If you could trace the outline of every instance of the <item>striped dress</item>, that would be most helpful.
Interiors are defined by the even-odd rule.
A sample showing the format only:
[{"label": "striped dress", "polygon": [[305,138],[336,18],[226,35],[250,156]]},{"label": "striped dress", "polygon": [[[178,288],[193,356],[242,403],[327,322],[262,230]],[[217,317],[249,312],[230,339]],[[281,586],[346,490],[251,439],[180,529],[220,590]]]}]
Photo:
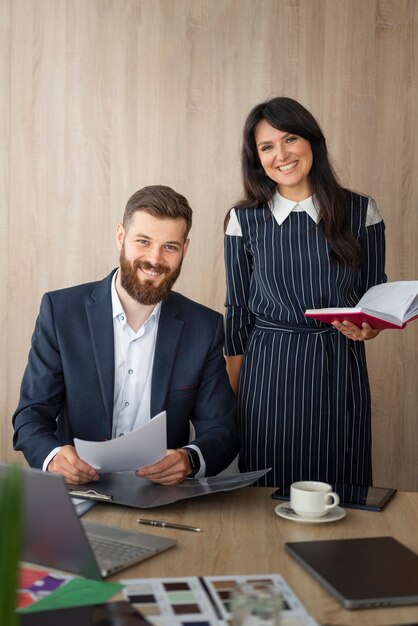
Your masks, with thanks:
[{"label": "striped dress", "polygon": [[297,204],[280,224],[274,210],[276,202],[289,202],[277,194],[271,208],[233,210],[225,238],[225,257],[227,284],[226,307],[226,355],[245,355],[240,377],[238,402],[241,442],[240,468],[244,472],[268,467],[272,470],[257,484],[282,488],[297,480],[315,480],[363,485],[372,484],[370,395],[364,343],[351,341],[331,326],[303,316],[306,309],[329,307],[353,307],[369,287],[387,281],[384,272],[385,250],[384,225],[373,199],[350,192],[352,231],[361,244],[363,257],[361,267],[355,268],[329,262],[329,244],[310,213]]}]

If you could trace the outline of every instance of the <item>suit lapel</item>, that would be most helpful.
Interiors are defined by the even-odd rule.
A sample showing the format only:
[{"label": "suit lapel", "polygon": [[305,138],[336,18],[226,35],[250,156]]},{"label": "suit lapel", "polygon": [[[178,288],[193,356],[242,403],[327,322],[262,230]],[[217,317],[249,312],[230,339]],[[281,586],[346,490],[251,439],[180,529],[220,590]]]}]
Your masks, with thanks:
[{"label": "suit lapel", "polygon": [[108,435],[110,439],[112,432],[113,408],[114,380],[114,340],[112,310],[111,295],[111,283],[114,271],[109,276],[99,283],[92,292],[90,301],[86,304],[86,311],[93,348],[95,359],[95,364],[98,374],[103,401],[105,408],[108,425]]},{"label": "suit lapel", "polygon": [[152,376],[151,399],[151,418],[165,409],[165,403],[180,341],[184,326],[184,322],[179,317],[179,310],[175,303],[175,299],[172,293],[162,304],[157,335]]}]

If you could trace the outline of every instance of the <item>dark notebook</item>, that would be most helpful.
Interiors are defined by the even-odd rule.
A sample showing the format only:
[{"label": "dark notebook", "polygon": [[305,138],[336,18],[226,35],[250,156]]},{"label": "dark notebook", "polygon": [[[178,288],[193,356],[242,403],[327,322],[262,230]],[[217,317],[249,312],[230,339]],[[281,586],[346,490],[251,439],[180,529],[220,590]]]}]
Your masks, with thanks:
[{"label": "dark notebook", "polygon": [[286,543],[284,548],[348,609],[397,606],[412,604],[418,604],[418,555],[392,537],[373,537],[367,538],[330,540]]},{"label": "dark notebook", "polygon": [[141,615],[126,601],[121,601],[100,605],[76,607],[56,609],[20,614],[19,619],[20,626],[118,626],[151,626],[151,622]]}]

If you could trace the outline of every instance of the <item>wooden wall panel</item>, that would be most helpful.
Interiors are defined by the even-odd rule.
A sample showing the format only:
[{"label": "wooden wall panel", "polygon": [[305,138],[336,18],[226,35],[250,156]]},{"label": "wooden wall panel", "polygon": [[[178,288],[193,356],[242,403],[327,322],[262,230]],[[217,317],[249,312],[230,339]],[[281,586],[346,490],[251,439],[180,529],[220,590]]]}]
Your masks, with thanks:
[{"label": "wooden wall panel", "polygon": [[[0,459],[13,459],[10,419],[14,409],[40,299],[44,291],[103,277],[117,262],[113,233],[129,195],[146,184],[166,183],[187,196],[195,211],[191,247],[177,288],[186,294],[222,312],[224,292],[222,217],[240,194],[240,133],[245,116],[254,104],[273,95],[287,95],[303,102],[322,124],[337,171],[346,185],[376,197],[387,225],[387,271],[390,280],[418,278],[417,79],[418,3],[413,0],[86,0],[0,0],[0,119],[2,127],[0,157],[0,321],[3,331],[0,340]],[[400,332],[385,332],[367,346],[372,387],[375,483],[418,490],[418,387],[416,383],[418,324]]]},{"label": "wooden wall panel", "polygon": [[0,127],[1,131],[0,152],[0,327],[2,331],[0,335],[0,459],[6,459],[10,448],[10,403],[11,393],[16,390],[10,385],[9,376],[10,366],[8,362],[10,353],[9,346],[7,297],[9,282],[9,208],[10,145],[10,127],[9,123],[10,109],[9,87],[10,79],[9,75],[10,61],[10,4],[2,2],[0,6]]}]

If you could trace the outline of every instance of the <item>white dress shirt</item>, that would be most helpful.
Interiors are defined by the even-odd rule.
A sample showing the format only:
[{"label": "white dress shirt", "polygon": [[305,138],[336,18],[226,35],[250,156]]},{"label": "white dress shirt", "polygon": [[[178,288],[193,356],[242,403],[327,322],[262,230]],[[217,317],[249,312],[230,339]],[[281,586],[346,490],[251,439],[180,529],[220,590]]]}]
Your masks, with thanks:
[{"label": "white dress shirt", "polygon": [[[161,306],[161,302],[156,305],[149,317],[136,333],[129,325],[115,286],[117,271],[112,280],[111,292],[114,335],[115,369],[112,437],[116,438],[137,429],[151,419],[150,409],[152,373],[155,349]],[[202,478],[205,474],[206,465],[200,450],[195,444],[188,446],[196,450],[199,456],[201,466],[195,478]]]},{"label": "white dress shirt", "polygon": [[151,380],[159,318],[161,309],[161,303],[157,304],[146,321],[136,333],[127,322],[125,313],[116,290],[115,283],[117,271],[112,280],[111,290],[114,339],[114,347],[115,369],[112,439],[135,430],[150,420]]}]

